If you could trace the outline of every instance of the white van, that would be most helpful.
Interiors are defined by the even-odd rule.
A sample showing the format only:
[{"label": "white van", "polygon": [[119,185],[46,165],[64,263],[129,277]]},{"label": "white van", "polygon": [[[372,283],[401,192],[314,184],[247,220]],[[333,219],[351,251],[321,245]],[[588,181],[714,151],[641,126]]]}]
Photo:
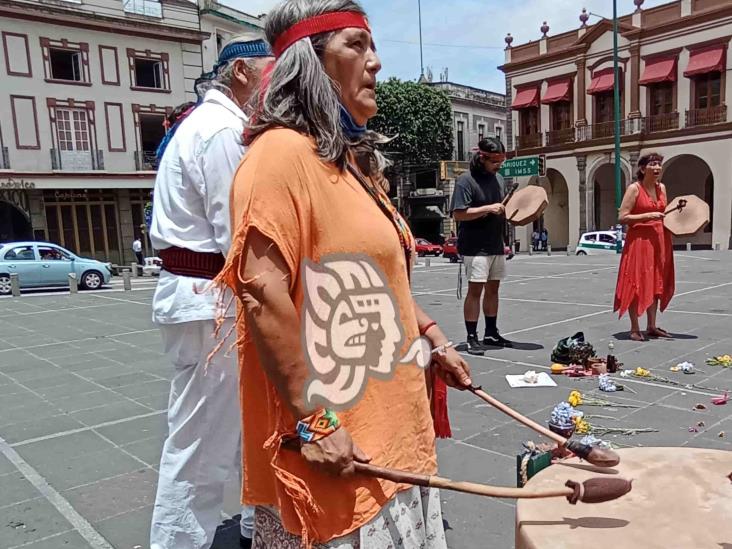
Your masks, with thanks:
[{"label": "white van", "polygon": [[[606,253],[616,253],[616,233],[613,231],[595,231],[582,234],[577,246],[576,255],[590,255]],[[625,242],[621,242],[621,250],[624,243]]]}]

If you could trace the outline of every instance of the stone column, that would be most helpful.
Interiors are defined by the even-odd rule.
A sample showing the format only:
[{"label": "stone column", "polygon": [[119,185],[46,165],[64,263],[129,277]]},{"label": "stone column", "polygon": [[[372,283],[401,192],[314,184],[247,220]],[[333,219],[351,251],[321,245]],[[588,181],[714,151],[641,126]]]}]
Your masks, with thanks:
[{"label": "stone column", "polygon": [[120,250],[121,264],[128,265],[133,262],[137,262],[132,250],[132,244],[134,240],[135,232],[139,229],[133,226],[133,222],[131,208],[129,193],[129,189],[117,189],[118,203],[118,212],[119,218],[121,243],[122,249]]},{"label": "stone column", "polygon": [[579,229],[580,235],[587,231],[588,223],[587,208],[588,210],[587,197],[586,172],[586,156],[578,155],[576,158],[579,177]]},{"label": "stone column", "polygon": [[586,60],[582,58],[575,61],[577,69],[577,88],[575,98],[577,102],[577,120],[576,124],[579,128],[587,125],[586,110]]},{"label": "stone column", "polygon": [[631,56],[630,61],[630,76],[631,80],[630,85],[630,109],[629,118],[640,118],[641,116],[639,100],[640,86],[639,87],[640,71],[640,43],[635,43],[630,45],[630,52]]},{"label": "stone column", "polygon": [[640,151],[630,151],[629,156],[630,170],[630,174],[629,180],[626,180],[626,188],[634,181],[635,177],[634,175],[635,173],[639,157],[640,157]]},{"label": "stone column", "polygon": [[506,147],[508,151],[514,150],[514,143],[512,117],[512,111],[510,107],[512,102],[512,86],[510,77],[506,75],[505,83],[506,81],[506,103],[507,107],[506,118],[506,126],[505,130],[506,134]]},{"label": "stone column", "polygon": [[37,240],[47,240],[48,236],[47,229],[47,222],[45,212],[45,205],[42,190],[30,190],[28,194],[30,210],[29,212],[33,233],[33,237]]}]

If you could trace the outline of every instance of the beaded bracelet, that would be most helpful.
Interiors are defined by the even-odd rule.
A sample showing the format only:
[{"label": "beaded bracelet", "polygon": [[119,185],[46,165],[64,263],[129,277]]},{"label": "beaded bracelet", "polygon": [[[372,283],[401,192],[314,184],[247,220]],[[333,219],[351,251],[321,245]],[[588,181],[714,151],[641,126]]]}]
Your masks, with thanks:
[{"label": "beaded bracelet", "polygon": [[326,409],[320,409],[311,415],[302,419],[297,422],[296,431],[301,440],[306,443],[315,442],[328,436],[340,428],[340,422],[334,411]]}]

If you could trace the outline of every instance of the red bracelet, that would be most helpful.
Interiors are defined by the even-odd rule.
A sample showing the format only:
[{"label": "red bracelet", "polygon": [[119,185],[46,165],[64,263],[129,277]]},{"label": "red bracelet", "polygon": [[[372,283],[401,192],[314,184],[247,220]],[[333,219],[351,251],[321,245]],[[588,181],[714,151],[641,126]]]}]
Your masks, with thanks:
[{"label": "red bracelet", "polygon": [[434,326],[438,324],[437,323],[436,321],[432,321],[429,323],[424,327],[420,329],[420,335],[424,336],[429,329]]}]

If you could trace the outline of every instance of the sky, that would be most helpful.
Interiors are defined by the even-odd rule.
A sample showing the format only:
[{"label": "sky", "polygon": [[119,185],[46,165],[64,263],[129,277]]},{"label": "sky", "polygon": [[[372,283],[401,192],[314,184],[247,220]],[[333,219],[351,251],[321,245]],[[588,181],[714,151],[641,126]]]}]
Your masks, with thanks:
[{"label": "sky", "polygon": [[[597,16],[612,17],[612,0],[451,0],[421,0],[423,53],[425,70],[430,67],[435,81],[447,67],[449,80],[453,82],[504,93],[505,83],[503,73],[496,69],[505,61],[505,37],[507,33],[513,34],[515,46],[541,37],[540,27],[545,19],[550,28],[549,36],[579,28],[579,16],[583,7]],[[361,0],[362,5],[368,14],[383,67],[378,76],[380,80],[395,76],[403,80],[416,80],[420,74],[418,0]],[[257,15],[266,12],[277,4],[277,0],[218,0],[244,12]],[[619,15],[631,14],[635,8],[633,0],[617,0]],[[670,0],[644,0],[643,9],[666,3]],[[592,16],[589,23],[597,22],[600,18]]]}]

